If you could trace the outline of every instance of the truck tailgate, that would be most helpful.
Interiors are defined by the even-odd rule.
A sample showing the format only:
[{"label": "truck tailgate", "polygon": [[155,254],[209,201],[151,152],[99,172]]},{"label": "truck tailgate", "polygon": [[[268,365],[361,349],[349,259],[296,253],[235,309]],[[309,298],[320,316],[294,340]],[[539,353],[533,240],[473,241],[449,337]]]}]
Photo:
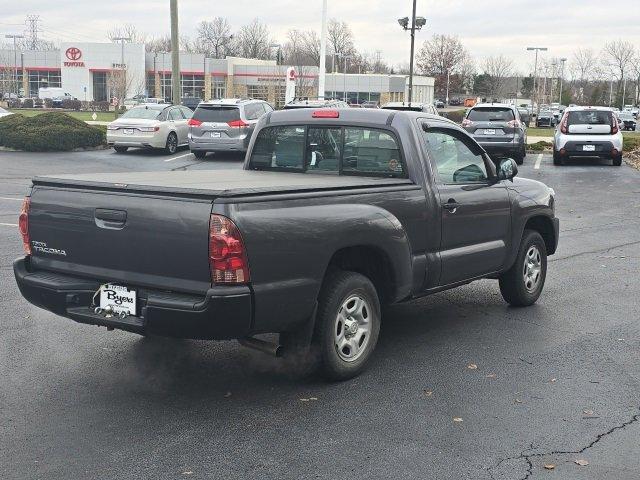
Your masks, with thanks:
[{"label": "truck tailgate", "polygon": [[36,184],[32,190],[29,220],[29,228],[32,245],[32,265],[37,269],[52,270],[127,285],[203,294],[211,286],[208,259],[208,235],[211,200],[139,194],[131,192],[108,192],[86,188],[73,188],[42,186]]}]

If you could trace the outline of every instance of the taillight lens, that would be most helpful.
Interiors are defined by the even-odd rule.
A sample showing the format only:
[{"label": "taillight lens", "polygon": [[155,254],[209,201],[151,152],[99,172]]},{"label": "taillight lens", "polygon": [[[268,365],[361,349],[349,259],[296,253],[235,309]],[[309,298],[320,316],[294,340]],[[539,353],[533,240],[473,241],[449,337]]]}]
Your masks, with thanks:
[{"label": "taillight lens", "polygon": [[191,126],[201,126],[203,122],[197,119],[192,118],[188,120],[188,125]]},{"label": "taillight lens", "polygon": [[316,110],[312,112],[312,117],[315,118],[339,118],[339,112],[338,110],[328,109],[319,109],[321,110]]},{"label": "taillight lens", "polygon": [[565,113],[562,118],[560,125],[560,129],[561,133],[566,134],[568,133],[568,113]]},{"label": "taillight lens", "polygon": [[520,123],[519,121],[514,119],[508,122],[508,126],[512,128],[520,128]]},{"label": "taillight lens", "polygon": [[611,133],[614,134],[618,133],[619,129],[617,121],[615,115],[611,114],[613,115],[610,115],[611,119]]},{"label": "taillight lens", "polygon": [[240,231],[234,223],[228,218],[222,215],[212,214],[210,218],[209,249],[209,259],[212,283],[217,284],[244,284],[250,281],[249,269],[246,252]]},{"label": "taillight lens", "polygon": [[473,121],[470,120],[466,118],[464,120],[463,118],[462,125],[464,127],[468,127],[473,125]]},{"label": "taillight lens", "polygon": [[29,232],[29,223],[28,218],[30,207],[30,197],[26,197],[23,202],[21,210],[19,217],[18,225],[20,234],[22,238],[24,253],[27,255],[31,255],[31,248]]},{"label": "taillight lens", "polygon": [[247,127],[250,125],[249,124],[240,119],[236,120],[235,120],[227,122],[227,123],[230,127],[237,128]]}]

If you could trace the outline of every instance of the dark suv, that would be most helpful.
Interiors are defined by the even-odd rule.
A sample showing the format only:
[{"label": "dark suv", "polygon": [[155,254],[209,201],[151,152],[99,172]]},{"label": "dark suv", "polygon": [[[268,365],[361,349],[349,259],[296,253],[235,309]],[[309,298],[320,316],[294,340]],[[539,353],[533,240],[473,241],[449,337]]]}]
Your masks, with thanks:
[{"label": "dark suv", "polygon": [[246,99],[221,99],[199,103],[188,123],[189,127],[188,139],[190,151],[198,158],[204,158],[207,152],[226,151],[246,152],[253,128],[261,116],[274,110],[268,103],[262,100]]},{"label": "dark suv", "polygon": [[462,127],[490,154],[494,161],[500,157],[511,157],[521,166],[526,155],[526,127],[517,108],[511,105],[494,103],[478,104],[470,109],[462,123]]}]

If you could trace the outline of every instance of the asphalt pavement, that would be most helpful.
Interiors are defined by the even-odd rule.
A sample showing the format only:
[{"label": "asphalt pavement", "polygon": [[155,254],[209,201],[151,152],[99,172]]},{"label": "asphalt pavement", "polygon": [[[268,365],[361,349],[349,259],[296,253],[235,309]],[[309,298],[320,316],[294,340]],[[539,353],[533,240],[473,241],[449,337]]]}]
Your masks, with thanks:
[{"label": "asphalt pavement", "polygon": [[120,155],[106,150],[58,154],[0,153],[0,479],[333,479],[337,478],[400,479],[628,479],[640,477],[640,202],[640,173],[627,166],[614,167],[605,162],[577,161],[555,168],[549,155],[528,155],[519,175],[545,182],[556,190],[561,229],[560,248],[550,260],[546,287],[537,305],[522,309],[509,308],[501,298],[496,281],[486,280],[385,310],[380,340],[370,368],[358,379],[329,385],[318,378],[297,378],[288,364],[230,342],[187,341],[151,338],[74,323],[34,307],[22,299],[14,283],[11,262],[22,253],[16,225],[21,199],[33,174],[224,168],[240,168],[240,157],[208,157],[201,162],[183,150],[170,157],[141,151]]}]

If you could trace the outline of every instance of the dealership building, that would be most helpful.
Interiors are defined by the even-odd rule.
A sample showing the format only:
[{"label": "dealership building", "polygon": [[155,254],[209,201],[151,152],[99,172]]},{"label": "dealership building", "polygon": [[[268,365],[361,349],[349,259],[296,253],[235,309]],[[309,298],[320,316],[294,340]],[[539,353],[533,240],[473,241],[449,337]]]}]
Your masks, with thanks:
[{"label": "dealership building", "polygon": [[[19,90],[26,97],[37,97],[39,87],[62,87],[65,92],[80,100],[89,101],[110,101],[121,89],[114,86],[114,78],[126,70],[127,97],[142,95],[151,97],[172,98],[171,65],[171,53],[146,52],[144,44],[65,42],[60,44],[60,50],[44,51],[26,51],[0,50],[0,89],[1,93]],[[211,59],[202,54],[180,52],[180,61],[182,97],[196,97],[204,99],[231,97],[246,97],[264,99],[279,108],[284,104],[287,65],[277,65],[275,61],[228,57],[224,59]],[[406,99],[409,78],[405,75],[360,74],[325,74],[325,97],[344,98],[353,103],[399,101]],[[300,97],[318,97],[318,66],[296,67],[296,95]],[[415,101],[433,102],[433,78],[414,76],[413,97]]]}]

